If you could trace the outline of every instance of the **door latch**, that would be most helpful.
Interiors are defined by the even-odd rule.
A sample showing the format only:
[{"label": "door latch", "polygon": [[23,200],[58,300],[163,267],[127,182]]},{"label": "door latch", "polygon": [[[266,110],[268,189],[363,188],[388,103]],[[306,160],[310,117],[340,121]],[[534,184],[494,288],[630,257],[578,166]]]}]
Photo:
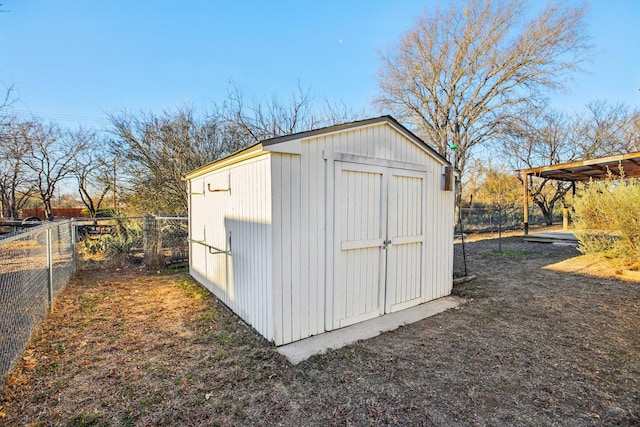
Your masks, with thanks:
[{"label": "door latch", "polygon": [[385,250],[387,249],[390,244],[391,246],[392,241],[390,240],[384,240],[383,242],[382,249]]}]

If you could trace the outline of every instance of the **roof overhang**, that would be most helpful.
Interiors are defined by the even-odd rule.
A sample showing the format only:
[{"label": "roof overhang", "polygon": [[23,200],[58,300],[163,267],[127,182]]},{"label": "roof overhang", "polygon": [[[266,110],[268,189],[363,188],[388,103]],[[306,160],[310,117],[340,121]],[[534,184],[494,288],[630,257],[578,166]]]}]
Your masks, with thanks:
[{"label": "roof overhang", "polygon": [[182,179],[186,181],[193,179],[218,169],[249,159],[265,154],[261,143],[257,143],[217,161],[210,163],[191,171],[184,175]]},{"label": "roof overhang", "polygon": [[383,116],[350,122],[326,127],[284,136],[274,138],[261,141],[265,151],[284,152],[274,147],[288,142],[295,141],[299,144],[302,141],[322,136],[322,137],[352,129],[375,126],[385,122],[397,131],[404,135],[410,140],[441,163],[445,165],[450,165],[449,161],[431,146],[421,139],[390,115]]},{"label": "roof overhang", "polygon": [[589,160],[578,161],[555,165],[525,169],[519,170],[522,176],[532,176],[563,181],[580,182],[595,180],[603,180],[610,176],[617,177],[623,176],[627,178],[631,178],[640,177],[640,152],[635,152],[621,155],[617,155]]},{"label": "roof overhang", "polygon": [[433,148],[410,131],[391,116],[386,115],[379,117],[351,122],[269,139],[263,140],[247,148],[242,149],[223,158],[205,165],[184,175],[183,180],[189,180],[232,164],[272,152],[276,153],[301,154],[301,142],[307,140],[353,129],[378,125],[385,122],[397,130],[443,165],[451,166],[450,162]]}]

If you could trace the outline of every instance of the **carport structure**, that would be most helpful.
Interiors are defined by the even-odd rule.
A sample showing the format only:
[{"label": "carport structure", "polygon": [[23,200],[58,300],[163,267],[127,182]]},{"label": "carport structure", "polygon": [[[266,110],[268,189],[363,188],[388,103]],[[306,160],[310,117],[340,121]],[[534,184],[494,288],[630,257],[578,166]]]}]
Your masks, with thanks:
[{"label": "carport structure", "polygon": [[529,177],[533,176],[541,178],[572,182],[583,182],[593,180],[602,180],[612,176],[631,178],[640,177],[640,152],[625,154],[572,162],[548,166],[538,167],[520,170],[519,172],[522,177],[524,200],[524,234],[528,236],[529,220],[529,194],[528,185]]}]

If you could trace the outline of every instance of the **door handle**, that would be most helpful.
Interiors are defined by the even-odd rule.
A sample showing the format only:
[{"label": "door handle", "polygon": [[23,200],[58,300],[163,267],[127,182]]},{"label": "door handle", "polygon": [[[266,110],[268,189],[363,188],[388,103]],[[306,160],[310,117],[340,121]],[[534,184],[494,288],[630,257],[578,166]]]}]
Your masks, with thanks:
[{"label": "door handle", "polygon": [[385,250],[389,247],[388,246],[392,244],[392,241],[390,240],[384,240],[383,242],[382,249]]}]

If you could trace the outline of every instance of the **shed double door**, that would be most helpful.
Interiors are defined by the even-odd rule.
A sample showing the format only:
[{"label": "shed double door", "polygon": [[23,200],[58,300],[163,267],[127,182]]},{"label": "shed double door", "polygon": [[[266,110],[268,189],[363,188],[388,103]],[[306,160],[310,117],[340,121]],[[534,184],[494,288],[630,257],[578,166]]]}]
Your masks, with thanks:
[{"label": "shed double door", "polygon": [[424,228],[425,172],[412,170],[335,161],[334,243],[335,247],[332,308],[333,328],[342,327],[419,304],[423,295],[425,235]]}]

